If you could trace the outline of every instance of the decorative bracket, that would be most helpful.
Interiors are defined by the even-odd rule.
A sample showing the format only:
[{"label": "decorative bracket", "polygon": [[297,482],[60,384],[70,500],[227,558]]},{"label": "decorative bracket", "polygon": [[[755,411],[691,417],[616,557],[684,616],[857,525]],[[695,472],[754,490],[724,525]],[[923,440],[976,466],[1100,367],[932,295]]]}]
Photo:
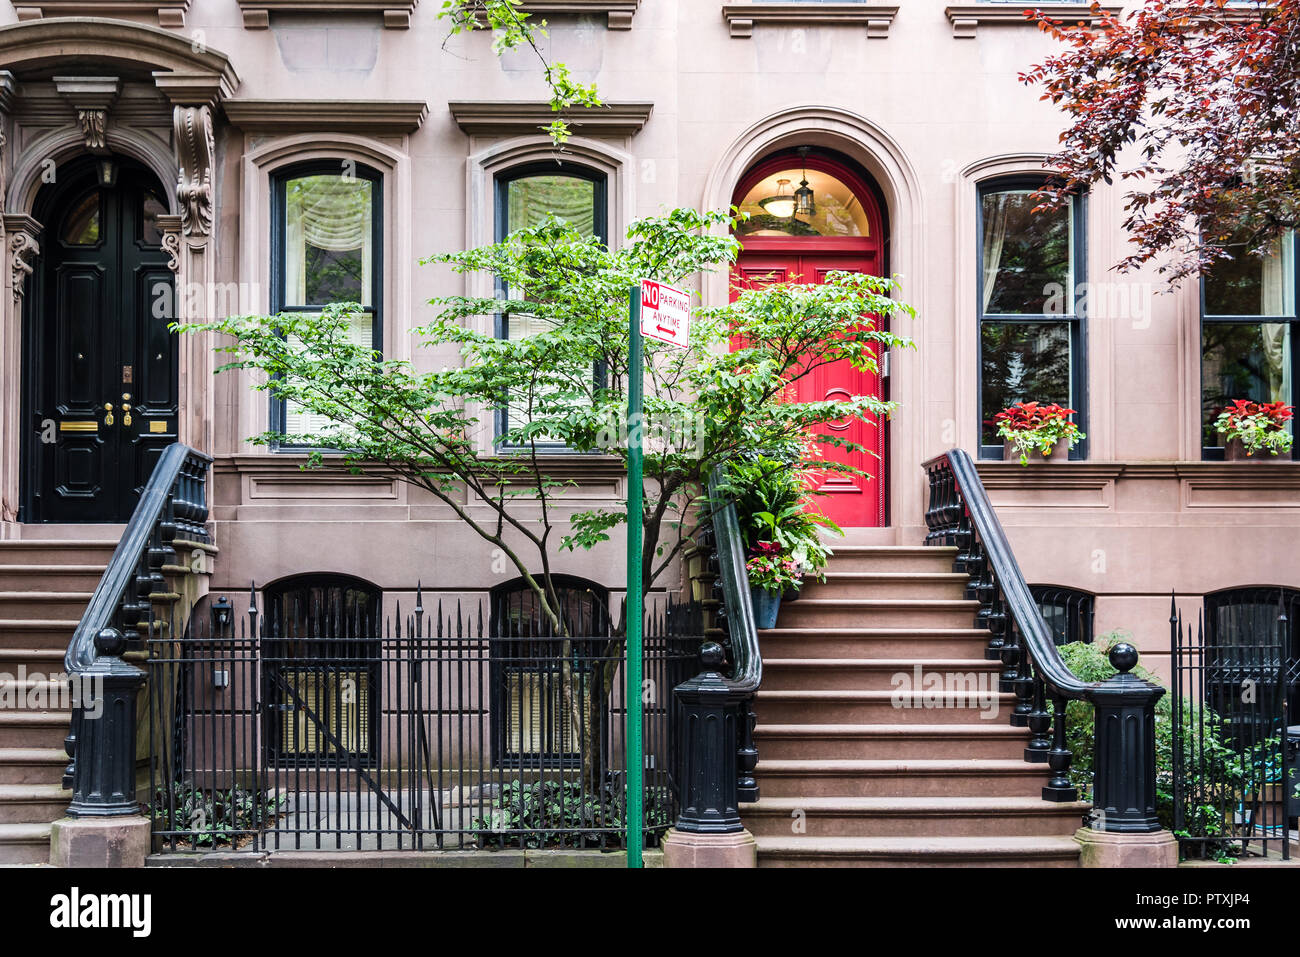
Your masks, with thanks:
[{"label": "decorative bracket", "polygon": [[121,81],[116,77],[79,77],[57,76],[53,78],[57,92],[72,106],[76,113],[86,149],[95,155],[106,155],[109,151],[107,143],[107,127],[109,110],[120,93]]},{"label": "decorative bracket", "polygon": [[169,259],[167,265],[172,274],[178,274],[180,268],[182,217],[178,215],[159,215],[157,219],[157,224],[162,234],[161,246],[168,255]]},{"label": "decorative bracket", "polygon": [[180,208],[182,230],[186,236],[207,236],[211,231],[213,223],[213,199],[212,172],[215,161],[215,147],[210,106],[175,106],[174,111],[174,134],[178,171],[177,196]]},{"label": "decorative bracket", "polygon": [[25,280],[33,273],[33,259],[40,254],[40,247],[36,237],[40,235],[42,228],[41,224],[31,217],[23,214],[9,214],[4,216],[4,227],[8,235],[7,244],[10,261],[12,292],[15,304],[21,302],[25,291]]}]

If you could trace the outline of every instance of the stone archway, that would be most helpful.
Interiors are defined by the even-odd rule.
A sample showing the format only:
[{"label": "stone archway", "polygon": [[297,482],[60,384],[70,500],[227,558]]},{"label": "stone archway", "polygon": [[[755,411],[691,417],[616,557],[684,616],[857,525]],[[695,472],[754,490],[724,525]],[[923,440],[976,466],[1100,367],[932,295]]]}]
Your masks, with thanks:
[{"label": "stone archway", "polygon": [[[924,316],[926,271],[923,226],[925,221],[919,176],[899,144],[883,129],[867,118],[848,110],[826,105],[797,105],[773,113],[740,132],[719,157],[706,179],[702,201],[704,209],[725,209],[730,205],[735,190],[748,169],[763,158],[786,148],[808,146],[829,149],[849,157],[870,175],[883,194],[889,231],[889,268],[903,283],[902,296]],[[891,417],[889,483],[891,526],[903,534],[924,515],[924,490],[919,467],[925,444],[920,434],[926,400],[926,382],[914,354],[896,355],[890,363],[890,397],[900,403],[900,410]],[[717,305],[728,300],[727,276],[714,274],[705,278],[703,293],[705,305]],[[912,330],[922,353],[925,349],[923,320]]]},{"label": "stone archway", "polygon": [[[0,27],[0,194],[4,212],[0,222],[0,246],[5,258],[0,299],[0,538],[14,536],[20,510],[23,427],[22,327],[30,276],[41,252],[46,225],[31,216],[36,195],[65,163],[81,156],[129,156],[151,169],[167,188],[169,214],[160,218],[169,267],[175,275],[177,320],[200,319],[215,277],[213,218],[216,190],[214,111],[240,83],[228,57],[166,30],[118,20],[90,18],[51,18]],[[207,392],[212,366],[211,345],[194,337],[181,344],[179,440],[200,448],[211,447],[212,419]],[[129,102],[129,121],[118,122],[115,109]]]}]

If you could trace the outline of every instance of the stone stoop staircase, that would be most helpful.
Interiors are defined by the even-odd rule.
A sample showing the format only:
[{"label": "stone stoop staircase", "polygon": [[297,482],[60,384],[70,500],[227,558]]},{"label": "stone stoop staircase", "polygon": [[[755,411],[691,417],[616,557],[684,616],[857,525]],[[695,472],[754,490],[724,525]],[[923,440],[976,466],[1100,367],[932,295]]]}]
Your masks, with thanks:
[{"label": "stone stoop staircase", "polygon": [[[824,583],[809,583],[796,602],[782,604],[777,628],[759,633],[764,678],[755,702],[760,801],[740,807],[744,823],[757,839],[759,866],[1079,866],[1079,848],[1072,837],[1090,806],[1086,802],[1050,803],[1039,797],[1050,776],[1047,765],[1022,760],[1030,732],[1007,724],[1015,695],[997,693],[1000,664],[983,656],[990,633],[972,626],[979,603],[965,598],[967,575],[951,571],[957,548],[837,544]],[[996,716],[984,717],[977,701],[969,707],[895,707],[894,675],[905,674],[915,683],[915,666],[925,673],[987,676],[980,687],[998,700]]]},{"label": "stone stoop staircase", "polygon": [[115,540],[20,539],[0,541],[0,815],[0,865],[48,862],[51,823],[63,817],[72,794],[62,788],[61,778],[68,761],[63,744],[71,723],[67,708],[30,709],[25,706],[30,692],[46,690],[45,704],[58,704],[68,700],[59,684],[46,682],[46,689],[36,688],[42,681],[21,675],[47,677],[64,672],[63,658],[70,639],[113,552]]}]

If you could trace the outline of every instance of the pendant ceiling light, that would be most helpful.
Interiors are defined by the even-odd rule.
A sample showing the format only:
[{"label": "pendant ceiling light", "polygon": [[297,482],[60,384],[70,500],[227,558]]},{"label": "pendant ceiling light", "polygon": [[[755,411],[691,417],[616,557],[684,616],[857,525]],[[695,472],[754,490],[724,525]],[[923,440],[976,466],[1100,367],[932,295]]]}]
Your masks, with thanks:
[{"label": "pendant ceiling light", "polygon": [[790,192],[790,180],[783,178],[777,180],[777,193],[759,201],[759,205],[768,213],[779,218],[789,218],[794,215],[796,207],[795,197]]},{"label": "pendant ceiling light", "polygon": [[795,190],[793,195],[795,203],[792,215],[809,218],[816,214],[816,207],[813,190],[809,186],[806,176],[806,158],[809,147],[800,147],[798,151],[804,164],[802,180],[799,189]]}]

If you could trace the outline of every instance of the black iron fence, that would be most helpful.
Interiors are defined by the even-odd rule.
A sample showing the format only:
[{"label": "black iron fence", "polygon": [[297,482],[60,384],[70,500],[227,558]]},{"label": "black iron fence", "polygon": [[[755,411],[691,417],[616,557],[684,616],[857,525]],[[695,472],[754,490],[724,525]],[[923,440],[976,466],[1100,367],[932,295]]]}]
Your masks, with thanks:
[{"label": "black iron fence", "polygon": [[1288,745],[1289,712],[1296,695],[1296,667],[1285,606],[1275,589],[1270,602],[1264,599],[1223,605],[1211,596],[1195,622],[1184,622],[1180,612],[1171,613],[1172,686],[1171,690],[1173,827],[1186,856],[1207,857],[1279,851],[1283,858],[1290,858],[1289,823],[1300,809],[1300,776],[1296,769],[1294,745]]},{"label": "black iron fence", "polygon": [[[524,602],[492,608],[487,600],[441,600],[428,612],[422,607],[384,619],[364,604],[312,608],[288,615],[193,614],[181,636],[157,625],[148,638],[149,805],[157,846],[168,849],[313,849],[344,850],[567,846],[618,847],[624,842],[626,800],[624,642],[605,611],[588,611],[558,628]],[[678,815],[677,727],[672,689],[697,671],[702,628],[699,606],[665,602],[649,611],[644,632],[644,824],[646,845],[653,846]]]}]

